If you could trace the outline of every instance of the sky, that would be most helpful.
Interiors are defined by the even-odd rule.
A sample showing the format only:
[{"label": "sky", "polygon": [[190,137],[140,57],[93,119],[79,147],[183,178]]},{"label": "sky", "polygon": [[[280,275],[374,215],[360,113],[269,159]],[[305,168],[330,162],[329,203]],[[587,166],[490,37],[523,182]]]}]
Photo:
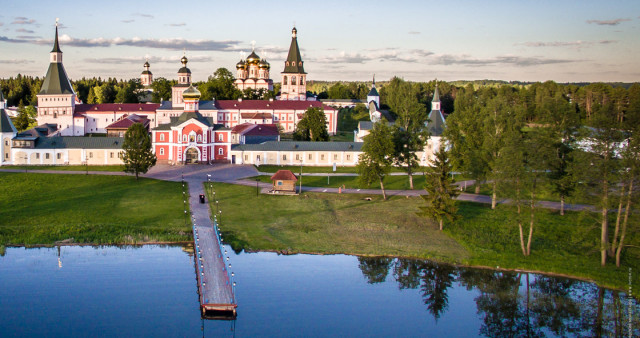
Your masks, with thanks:
[{"label": "sky", "polygon": [[65,69],[72,80],[84,77],[138,78],[148,57],[154,77],[176,79],[182,55],[186,53],[194,81],[204,80],[222,66],[235,73],[235,64],[250,53],[254,43],[256,53],[271,64],[271,78],[278,83],[291,40],[291,29],[295,24],[308,80],[348,81],[377,79],[386,80],[398,76],[410,81],[491,79],[512,81],[603,82],[636,82],[640,80],[640,1],[546,1],[522,0],[500,1],[405,1],[401,0],[333,1],[205,1],[50,1],[30,0],[0,4],[0,78],[22,75],[44,76],[48,67],[57,17]]}]

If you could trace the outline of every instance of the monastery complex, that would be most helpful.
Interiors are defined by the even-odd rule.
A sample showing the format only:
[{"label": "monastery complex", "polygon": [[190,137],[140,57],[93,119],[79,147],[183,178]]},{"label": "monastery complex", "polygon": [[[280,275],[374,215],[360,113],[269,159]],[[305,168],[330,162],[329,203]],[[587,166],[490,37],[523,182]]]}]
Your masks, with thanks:
[{"label": "monastery complex", "polygon": [[[312,98],[307,98],[306,83],[307,79],[297,40],[297,29],[293,28],[289,51],[281,76],[281,90],[275,100],[222,100],[200,101],[200,92],[192,84],[192,78],[186,55],[182,57],[171,99],[160,103],[130,104],[84,104],[78,100],[65,70],[56,27],[54,44],[50,56],[50,64],[38,95],[37,117],[38,127],[18,133],[5,112],[5,102],[0,91],[0,153],[2,157],[1,165],[110,165],[121,164],[123,136],[129,126],[140,122],[149,129],[152,137],[152,146],[159,163],[177,164],[227,162],[242,164],[312,165],[356,166],[362,143],[362,138],[372,128],[372,122],[361,122],[353,142],[280,142],[279,132],[292,133],[308,108],[321,108],[324,112],[329,133],[335,135],[337,130],[338,110]],[[237,63],[235,85],[238,89],[273,90],[273,82],[270,78],[271,65],[253,51],[247,58]],[[378,121],[385,112],[379,109],[380,102],[374,83],[367,99],[372,121]],[[441,131],[432,130],[432,139],[424,152],[418,153],[421,164],[427,164],[438,144]],[[439,111],[439,99],[430,115],[430,129],[443,126],[444,119]],[[141,85],[148,89],[154,79],[148,60],[140,77]]]}]

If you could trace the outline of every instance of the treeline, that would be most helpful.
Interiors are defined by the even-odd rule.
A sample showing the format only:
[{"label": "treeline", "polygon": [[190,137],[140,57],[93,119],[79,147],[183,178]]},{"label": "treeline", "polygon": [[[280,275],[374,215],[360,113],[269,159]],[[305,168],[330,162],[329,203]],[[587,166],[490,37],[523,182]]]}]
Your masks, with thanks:
[{"label": "treeline", "polygon": [[456,92],[454,113],[448,119],[444,135],[450,147],[449,156],[455,169],[477,182],[488,182],[494,209],[498,199],[510,199],[515,208],[514,222],[519,228],[521,250],[526,257],[531,254],[538,204],[546,195],[545,187],[549,187],[553,195],[560,199],[563,214],[565,199],[575,197],[597,207],[600,227],[599,248],[602,266],[606,264],[607,258],[614,258],[620,267],[621,254],[626,246],[625,237],[638,231],[636,214],[640,168],[640,85],[635,84],[626,89],[598,83],[581,87],[574,85],[559,85],[551,81],[520,88],[509,85],[475,88],[472,84]]}]

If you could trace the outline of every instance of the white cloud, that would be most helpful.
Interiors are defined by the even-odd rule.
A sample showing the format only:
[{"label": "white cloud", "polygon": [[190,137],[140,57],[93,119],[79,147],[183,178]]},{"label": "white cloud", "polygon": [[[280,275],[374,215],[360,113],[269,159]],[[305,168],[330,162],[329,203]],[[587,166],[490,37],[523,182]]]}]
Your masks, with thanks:
[{"label": "white cloud", "polygon": [[621,22],[630,21],[632,20],[628,18],[616,18],[618,19],[606,20],[596,20],[594,19],[585,21],[589,24],[605,25],[614,26],[619,25]]}]

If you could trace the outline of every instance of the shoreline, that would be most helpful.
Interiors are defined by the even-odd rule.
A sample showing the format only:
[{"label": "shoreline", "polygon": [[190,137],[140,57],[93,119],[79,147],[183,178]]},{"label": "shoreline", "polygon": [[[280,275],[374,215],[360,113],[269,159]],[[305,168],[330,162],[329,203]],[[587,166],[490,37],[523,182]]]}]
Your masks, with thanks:
[{"label": "shoreline", "polygon": [[[260,250],[246,249],[242,248],[241,251],[248,254],[253,253],[275,253],[279,255],[291,256],[296,255],[314,255],[318,256],[341,255],[357,257],[371,257],[390,258],[431,261],[436,263],[449,265],[458,268],[468,268],[508,272],[527,273],[571,279],[594,284],[600,287],[623,292],[628,292],[627,289],[621,288],[599,283],[595,280],[590,278],[563,273],[515,268],[506,268],[498,266],[494,267],[485,265],[477,265],[452,262],[435,258],[425,258],[409,256],[365,254],[361,254],[340,252],[321,252],[299,251],[270,250],[268,249]],[[95,247],[110,246],[116,247],[133,246],[159,245],[178,246],[193,246],[193,241],[179,241],[175,242],[167,241],[160,241],[158,242],[130,243],[114,243],[110,244],[58,242],[51,244],[15,245],[14,244],[4,245],[5,248],[23,248],[27,249],[38,248],[50,248],[66,246],[72,247],[77,246],[91,246]],[[640,300],[637,295],[633,295],[636,300]],[[228,243],[222,244],[232,246]]]}]

